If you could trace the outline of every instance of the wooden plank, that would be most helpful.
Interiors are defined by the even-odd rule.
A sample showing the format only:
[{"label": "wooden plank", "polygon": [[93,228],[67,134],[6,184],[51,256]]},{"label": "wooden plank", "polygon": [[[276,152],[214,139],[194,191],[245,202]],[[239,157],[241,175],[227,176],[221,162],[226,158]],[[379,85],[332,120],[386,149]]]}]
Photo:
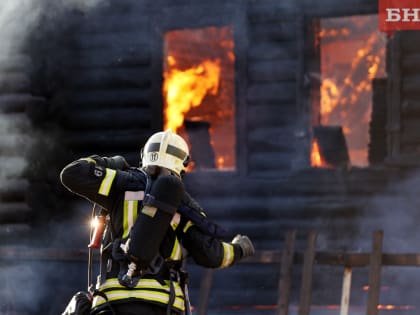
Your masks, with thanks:
[{"label": "wooden plank", "polygon": [[278,315],[288,315],[290,295],[291,286],[292,282],[292,276],[293,262],[296,232],[295,230],[289,230],[286,235],[285,247],[282,253],[280,272],[279,282],[278,287],[277,308],[275,314]]},{"label": "wooden plank", "polygon": [[372,251],[370,255],[369,278],[368,287],[369,285],[366,315],[377,315],[378,313],[379,298],[381,281],[382,250],[383,235],[383,231],[375,231],[373,235]]},{"label": "wooden plank", "polygon": [[204,269],[202,278],[201,279],[199,293],[199,303],[197,309],[197,314],[200,315],[206,315],[208,306],[209,299],[213,282],[213,276],[214,272],[213,269],[207,269],[209,268],[205,269]]},{"label": "wooden plank", "polygon": [[[408,31],[402,31],[396,32],[396,34],[399,38],[401,42],[401,47],[403,51],[404,55],[406,53],[418,53],[418,48],[420,44],[419,38],[420,34],[420,32],[418,31],[413,30],[413,31],[406,32]],[[396,61],[394,60],[393,64]]]},{"label": "wooden plank", "polygon": [[351,285],[352,269],[349,265],[344,268],[343,278],[342,289],[342,293],[340,307],[340,315],[348,315],[349,305],[350,303]]},{"label": "wooden plank", "polygon": [[304,255],[303,270],[300,292],[299,306],[298,315],[309,315],[310,311],[311,302],[312,296],[312,285],[313,267],[315,259],[315,249],[317,234],[315,231],[310,231],[309,236],[308,234],[307,248]]}]

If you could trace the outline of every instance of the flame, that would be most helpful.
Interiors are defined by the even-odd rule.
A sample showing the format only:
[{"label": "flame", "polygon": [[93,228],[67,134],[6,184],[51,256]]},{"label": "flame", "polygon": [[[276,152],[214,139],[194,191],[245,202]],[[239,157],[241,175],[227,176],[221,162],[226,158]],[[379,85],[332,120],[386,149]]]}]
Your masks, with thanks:
[{"label": "flame", "polygon": [[204,98],[208,95],[217,95],[219,90],[221,68],[219,59],[212,60],[206,59],[199,64],[185,70],[175,69],[176,61],[174,57],[169,55],[167,59],[169,70],[164,72],[164,78],[163,91],[167,105],[165,113],[165,130],[170,129],[176,132],[183,124],[185,115],[190,109],[201,105]]},{"label": "flame", "polygon": [[[371,113],[371,80],[385,75],[385,67],[384,63],[385,49],[383,34],[366,26],[377,25],[373,17],[362,17],[340,18],[338,23],[333,19],[327,19],[326,26],[317,32],[319,40],[327,40],[321,42],[321,55],[326,57],[322,58],[321,66],[322,76],[320,89],[321,97],[319,107],[319,111],[321,115],[320,124],[325,125],[337,125],[342,126],[346,139],[352,164],[363,166],[367,165],[368,132]],[[365,153],[359,153],[362,147]],[[349,27],[343,27],[344,23]]]},{"label": "flame", "polygon": [[327,163],[322,155],[318,141],[315,137],[312,142],[311,155],[311,167],[332,167],[328,164],[330,163]]}]

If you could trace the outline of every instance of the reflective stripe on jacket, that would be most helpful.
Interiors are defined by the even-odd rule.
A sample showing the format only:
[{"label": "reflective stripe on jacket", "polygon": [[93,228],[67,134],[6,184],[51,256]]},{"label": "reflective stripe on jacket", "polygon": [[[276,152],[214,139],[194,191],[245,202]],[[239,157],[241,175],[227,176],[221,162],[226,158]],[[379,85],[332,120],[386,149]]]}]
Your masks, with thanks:
[{"label": "reflective stripe on jacket", "polygon": [[[106,280],[104,284],[97,286],[97,289],[105,293],[110,302],[115,301],[122,300],[130,298],[159,303],[164,305],[168,304],[170,296],[170,284],[169,280],[165,280],[165,284],[163,285],[158,281],[154,279],[142,278],[139,282],[136,287],[131,289],[121,285],[119,283],[117,278],[111,278]],[[179,283],[177,282],[173,282],[175,290],[175,300],[172,307],[183,312],[185,310],[184,301],[184,295]],[[93,301],[92,308],[100,306],[106,302],[105,299],[96,295]]]}]

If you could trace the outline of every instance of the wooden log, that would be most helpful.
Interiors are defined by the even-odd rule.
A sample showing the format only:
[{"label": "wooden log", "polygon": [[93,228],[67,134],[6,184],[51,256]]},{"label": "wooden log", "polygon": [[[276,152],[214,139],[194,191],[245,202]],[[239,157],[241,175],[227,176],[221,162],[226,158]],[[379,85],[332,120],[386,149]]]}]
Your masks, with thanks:
[{"label": "wooden log", "polygon": [[28,236],[32,231],[32,229],[30,225],[26,223],[12,223],[10,224],[1,224],[0,227],[0,235],[2,240],[6,240],[6,242],[2,241],[0,241],[0,244],[4,243],[9,245],[11,239],[18,239],[18,237],[24,236]]},{"label": "wooden log", "polygon": [[6,132],[10,134],[12,133],[21,134],[30,131],[32,127],[30,121],[25,113],[18,113],[13,112],[9,113],[0,113],[0,132]]},{"label": "wooden log", "polygon": [[[75,91],[70,90],[66,91],[62,91],[62,94],[57,96],[61,99],[57,102],[64,102],[68,107],[75,108],[81,108],[100,109],[122,107],[141,107],[149,104],[151,91],[147,89],[147,90],[128,88],[126,89],[119,89],[111,90],[113,89],[97,90]],[[63,99],[67,96],[67,100]]]},{"label": "wooden log", "polygon": [[144,49],[135,49],[128,47],[115,47],[115,48],[78,51],[69,51],[64,54],[63,58],[60,62],[64,69],[76,67],[79,68],[106,67],[126,67],[146,65],[150,64],[151,60],[151,51]]},{"label": "wooden log", "polygon": [[28,222],[32,219],[33,213],[31,208],[24,202],[17,202],[5,203],[1,202],[0,205],[0,222],[5,223],[19,223]]},{"label": "wooden log", "polygon": [[254,2],[249,4],[248,13],[248,18],[251,23],[276,22],[283,21],[287,21],[291,23],[295,21],[296,15],[296,4],[292,2],[279,2],[271,3],[263,5],[259,2]]},{"label": "wooden log", "polygon": [[279,21],[271,23],[272,22],[264,23],[253,24],[249,31],[249,37],[251,42],[262,42],[266,41],[273,42],[294,41],[296,39],[297,33],[295,21],[289,20],[282,21],[280,19]]},{"label": "wooden log", "polygon": [[11,93],[29,93],[30,91],[31,83],[29,77],[26,73],[20,72],[3,72],[0,77],[0,94]]},{"label": "wooden log", "polygon": [[287,103],[285,104],[269,104],[265,103],[263,104],[250,104],[247,109],[247,127],[253,130],[257,128],[266,127],[276,127],[293,124],[294,121],[296,121],[298,115],[297,114],[296,105]]},{"label": "wooden log", "polygon": [[420,101],[418,101],[415,99],[409,99],[405,98],[401,105],[401,113],[403,117],[411,117],[415,116],[420,117]]},{"label": "wooden log", "polygon": [[415,99],[419,97],[420,93],[418,87],[420,83],[420,75],[417,74],[419,73],[416,73],[412,75],[404,75],[402,79],[401,88],[403,94],[402,98]]},{"label": "wooden log", "polygon": [[122,68],[115,67],[113,68],[103,68],[81,69],[74,69],[69,72],[69,78],[66,83],[68,87],[76,89],[102,89],[109,88],[113,89],[118,88],[150,88],[151,82],[151,72],[149,67],[141,66],[140,67]]},{"label": "wooden log", "polygon": [[45,103],[45,99],[40,97],[36,97],[29,94],[17,93],[19,94],[6,94],[0,95],[0,112],[3,113],[24,112],[28,107],[32,106],[36,106]]},{"label": "wooden log", "polygon": [[[145,16],[141,16],[133,14],[129,14],[112,11],[110,12],[99,12],[96,14],[90,14],[84,18],[82,22],[79,29],[81,33],[90,33],[94,34],[108,32],[119,32],[136,31],[140,30],[145,31],[150,29],[150,21],[149,17]],[[112,6],[114,9],[115,5]]]},{"label": "wooden log", "polygon": [[401,143],[403,148],[406,145],[420,144],[420,135],[418,131],[418,127],[420,122],[420,117],[412,117],[412,116],[409,118],[407,117],[404,122],[404,127],[401,131]]},{"label": "wooden log", "polygon": [[98,33],[82,33],[78,34],[76,44],[79,49],[83,50],[100,49],[104,49],[116,47],[124,47],[134,51],[141,50],[146,47],[150,47],[151,38],[149,32],[145,32],[140,29],[131,31],[127,30],[120,32],[114,32],[114,31]]},{"label": "wooden log", "polygon": [[265,83],[253,84],[249,86],[247,93],[247,101],[251,103],[260,103],[262,102],[279,104],[277,103],[292,104],[296,99],[296,82],[278,82],[276,83]]},{"label": "wooden log", "polygon": [[297,63],[297,59],[292,59],[288,60],[281,60],[259,61],[255,61],[250,63],[248,70],[248,75],[250,82],[253,82],[257,83],[261,82],[280,81],[291,81],[295,80],[297,75],[296,73]]},{"label": "wooden log", "polygon": [[401,70],[404,76],[407,75],[413,75],[417,74],[419,69],[420,69],[420,54],[417,50],[413,52],[409,53],[408,52],[404,54],[404,58],[400,61],[401,63]]},{"label": "wooden log", "polygon": [[6,183],[4,185],[0,185],[0,200],[4,202],[20,201],[24,201],[26,192],[29,186],[29,183],[27,179],[9,179],[2,182]]},{"label": "wooden log", "polygon": [[76,131],[67,133],[63,136],[63,142],[73,149],[79,149],[102,150],[106,149],[110,151],[127,149],[138,150],[140,144],[144,143],[145,135],[149,135],[147,130],[135,129],[128,129],[126,130],[121,130],[117,131],[109,130],[89,132],[80,132]]},{"label": "wooden log", "polygon": [[399,32],[399,35],[401,39],[401,47],[403,52],[406,53],[418,53],[418,47],[420,43],[419,36],[420,32],[418,31],[411,31],[409,32]]},{"label": "wooden log", "polygon": [[268,127],[264,128],[260,128],[251,130],[248,135],[248,145],[253,148],[254,151],[279,152],[285,149],[290,149],[290,143],[294,142],[295,136],[294,131],[295,129],[291,127]]},{"label": "wooden log", "polygon": [[0,55],[0,72],[24,72],[29,70],[33,65],[32,59],[29,55],[20,53],[16,53],[14,54]]},{"label": "wooden log", "polygon": [[286,170],[290,169],[291,165],[292,158],[294,154],[292,151],[293,149],[293,144],[291,144],[291,151],[285,151],[280,153],[262,152],[249,152],[249,161],[248,165],[250,170]]},{"label": "wooden log", "polygon": [[35,140],[34,137],[28,134],[25,135],[21,134],[12,134],[12,133],[8,135],[0,134],[0,155],[6,157],[16,156],[20,156],[24,150],[29,151]]},{"label": "wooden log", "polygon": [[122,108],[118,108],[114,109],[90,110],[68,112],[63,118],[62,123],[64,127],[77,130],[86,129],[92,131],[95,129],[107,130],[116,129],[130,129],[143,128],[145,129],[150,128],[151,115],[150,110],[142,108],[130,108],[126,109]]},{"label": "wooden log", "polygon": [[263,42],[259,42],[254,44],[249,47],[248,56],[248,61],[261,60],[289,60],[297,56],[297,47],[296,42],[292,41],[291,42],[277,43]]}]

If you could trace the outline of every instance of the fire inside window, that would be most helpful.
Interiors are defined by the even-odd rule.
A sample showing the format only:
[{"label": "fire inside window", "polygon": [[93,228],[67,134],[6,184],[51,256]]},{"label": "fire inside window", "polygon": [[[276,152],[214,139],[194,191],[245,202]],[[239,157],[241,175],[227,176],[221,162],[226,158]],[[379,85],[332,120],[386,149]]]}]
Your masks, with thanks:
[{"label": "fire inside window", "polygon": [[235,128],[235,100],[234,67],[235,59],[234,50],[233,31],[232,27],[210,27],[194,29],[173,30],[164,33],[164,79],[163,88],[164,110],[164,130],[169,129],[183,136],[189,144],[192,161],[188,169],[206,169],[233,170],[236,166],[235,145],[236,141]]},{"label": "fire inside window", "polygon": [[[311,164],[315,167],[334,167],[336,163],[342,162],[363,167],[368,165],[369,125],[371,117],[372,101],[372,79],[385,77],[385,50],[386,40],[385,35],[378,31],[378,15],[366,15],[335,18],[321,18],[315,45],[319,45],[320,59],[320,103],[314,102],[314,136],[311,154]],[[334,152],[327,152],[323,155],[321,142],[326,141],[328,136],[338,143],[330,143],[330,147]],[[335,162],[328,161],[327,154],[336,156]],[[342,153],[338,147],[341,141],[341,149]],[[342,156],[337,158],[337,154]]]}]

